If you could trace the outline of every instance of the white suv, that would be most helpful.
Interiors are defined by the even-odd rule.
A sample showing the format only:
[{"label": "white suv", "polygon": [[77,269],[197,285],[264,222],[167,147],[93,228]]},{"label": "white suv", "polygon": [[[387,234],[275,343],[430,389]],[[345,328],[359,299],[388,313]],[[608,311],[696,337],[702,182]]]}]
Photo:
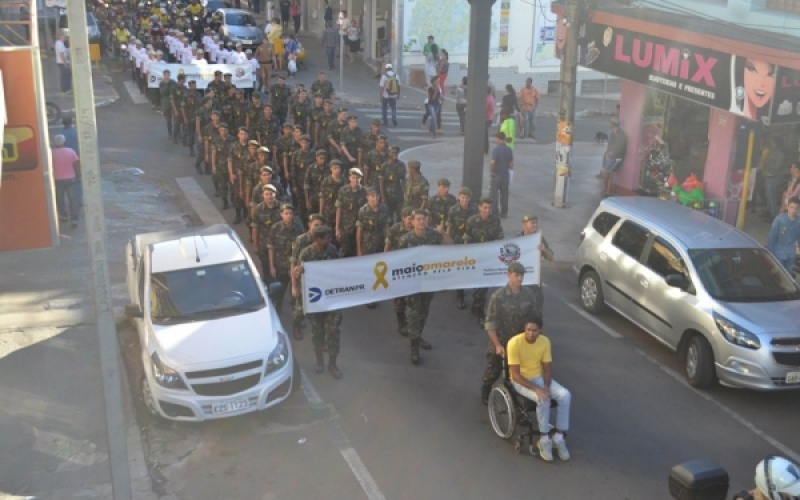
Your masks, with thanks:
[{"label": "white suv", "polygon": [[271,302],[260,277],[243,244],[233,230],[224,224],[202,228],[137,235],[126,245],[127,281],[131,304],[125,307],[125,314],[134,320],[138,333],[144,370],[140,385],[143,398],[150,412],[171,420],[198,421],[242,414],[274,406],[288,397],[294,384],[301,383],[289,339]]}]

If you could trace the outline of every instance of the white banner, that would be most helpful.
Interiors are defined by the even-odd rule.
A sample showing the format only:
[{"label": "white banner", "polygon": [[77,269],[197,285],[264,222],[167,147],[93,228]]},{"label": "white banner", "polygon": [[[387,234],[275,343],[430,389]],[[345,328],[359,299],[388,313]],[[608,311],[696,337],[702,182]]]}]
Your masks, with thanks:
[{"label": "white banner", "polygon": [[65,0],[45,0],[45,6],[48,7],[52,8],[54,7],[64,9],[68,8],[67,7],[67,1]]},{"label": "white banner", "polygon": [[186,81],[195,80],[197,89],[206,89],[207,85],[214,79],[214,72],[218,70],[224,73],[231,73],[232,77],[231,82],[238,88],[253,88],[252,71],[252,66],[249,64],[211,64],[205,65],[158,63],[152,63],[150,67],[150,74],[148,84],[149,88],[158,88],[163,78],[163,71],[170,70],[172,80],[176,80],[179,74],[186,74]]},{"label": "white banner", "polygon": [[304,263],[303,286],[304,311],[308,313],[331,311],[424,292],[503,286],[507,283],[507,266],[513,262],[520,262],[526,269],[523,284],[538,284],[540,280],[540,252],[538,248],[541,238],[541,232],[534,235],[477,244],[461,245],[424,246],[352,258]]}]

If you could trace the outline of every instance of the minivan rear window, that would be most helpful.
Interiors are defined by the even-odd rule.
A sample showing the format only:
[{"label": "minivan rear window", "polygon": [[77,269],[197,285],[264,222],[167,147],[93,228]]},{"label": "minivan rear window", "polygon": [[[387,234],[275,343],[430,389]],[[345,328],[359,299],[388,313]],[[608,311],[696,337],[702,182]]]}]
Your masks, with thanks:
[{"label": "minivan rear window", "polygon": [[638,260],[642,253],[648,238],[648,231],[642,227],[630,221],[625,221],[613,237],[612,244],[620,249],[621,251]]},{"label": "minivan rear window", "polygon": [[619,221],[620,217],[606,212],[602,212],[596,216],[592,223],[592,227],[602,236],[606,236],[613,227]]}]

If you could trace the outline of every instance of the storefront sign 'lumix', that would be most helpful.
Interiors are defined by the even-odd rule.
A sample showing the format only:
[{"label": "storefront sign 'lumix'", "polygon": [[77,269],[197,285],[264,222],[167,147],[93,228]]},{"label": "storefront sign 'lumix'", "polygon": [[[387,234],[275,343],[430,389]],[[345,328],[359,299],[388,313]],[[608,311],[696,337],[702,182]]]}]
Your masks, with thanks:
[{"label": "storefront sign 'lumix'", "polygon": [[731,107],[732,87],[730,81],[731,55],[696,47],[609,26],[589,24],[586,31],[587,36],[581,42],[579,57],[582,65],[710,106],[726,109]]}]

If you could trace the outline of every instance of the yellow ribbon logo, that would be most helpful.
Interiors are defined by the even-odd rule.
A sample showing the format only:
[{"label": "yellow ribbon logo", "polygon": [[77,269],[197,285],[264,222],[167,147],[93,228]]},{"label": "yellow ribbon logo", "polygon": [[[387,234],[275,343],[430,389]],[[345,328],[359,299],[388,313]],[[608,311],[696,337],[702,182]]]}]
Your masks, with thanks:
[{"label": "yellow ribbon logo", "polygon": [[375,264],[373,272],[375,273],[376,280],[372,287],[372,291],[377,291],[378,287],[381,286],[388,289],[389,284],[385,278],[389,268],[386,262],[380,261]]}]

